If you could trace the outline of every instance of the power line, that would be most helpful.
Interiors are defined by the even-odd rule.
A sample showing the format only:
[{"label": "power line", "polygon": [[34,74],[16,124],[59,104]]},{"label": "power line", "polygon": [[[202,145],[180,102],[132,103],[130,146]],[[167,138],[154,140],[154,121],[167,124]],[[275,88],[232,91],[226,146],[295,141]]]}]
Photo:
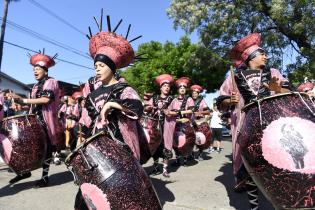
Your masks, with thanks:
[{"label": "power line", "polygon": [[[95,69],[79,64],[73,62],[58,58],[55,58],[55,60],[57,60],[70,64],[80,67],[92,70],[93,70]],[[28,48],[21,46],[17,44],[16,44],[6,41],[3,42],[5,43],[15,47],[26,50],[26,51],[31,52],[38,53],[38,51],[32,50]]]},{"label": "power line", "polygon": [[[85,52],[78,50],[72,47],[57,41],[49,37],[36,32],[28,28],[15,23],[13,21],[7,20],[6,22],[11,29],[17,30],[23,33],[25,33],[31,36],[32,37],[39,39],[54,45],[62,48],[75,54],[79,55],[88,59],[91,59]],[[4,19],[0,17],[0,20]]]},{"label": "power line", "polygon": [[87,34],[81,31],[81,30],[77,28],[67,21],[60,17],[56,14],[48,9],[37,2],[33,0],[27,0],[31,3],[37,7],[43,10],[55,18],[67,25],[76,31],[85,36]]}]

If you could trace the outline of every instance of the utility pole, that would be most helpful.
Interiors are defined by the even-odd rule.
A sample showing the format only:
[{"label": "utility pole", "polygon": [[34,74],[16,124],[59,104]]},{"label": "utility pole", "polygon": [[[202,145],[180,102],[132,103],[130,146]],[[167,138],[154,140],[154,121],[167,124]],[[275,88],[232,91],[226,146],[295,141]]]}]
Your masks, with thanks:
[{"label": "utility pole", "polygon": [[[4,13],[1,26],[1,30],[0,43],[0,74],[1,72],[1,66],[3,54],[3,49],[4,39],[6,24],[7,17],[8,11],[9,1],[11,0],[4,0]],[[0,80],[1,82],[1,77]]]}]

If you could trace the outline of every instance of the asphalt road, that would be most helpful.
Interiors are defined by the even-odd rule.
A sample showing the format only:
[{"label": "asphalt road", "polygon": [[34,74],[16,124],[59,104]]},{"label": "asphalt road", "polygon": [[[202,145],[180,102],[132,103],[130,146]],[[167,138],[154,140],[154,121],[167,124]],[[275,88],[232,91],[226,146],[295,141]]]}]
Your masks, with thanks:
[{"label": "asphalt road", "polygon": [[[246,193],[235,193],[232,189],[234,181],[233,180],[231,158],[231,144],[230,139],[224,139],[223,144],[224,150],[219,154],[215,152],[210,154],[205,152],[205,160],[201,161],[191,161],[187,167],[170,167],[171,177],[167,179],[161,175],[150,176],[164,210],[233,210],[231,209],[245,210],[249,209]],[[8,184],[9,180],[16,175],[7,171],[7,166],[0,163],[0,210],[31,210],[35,209],[42,210],[68,210],[73,209],[74,200],[78,187],[73,184],[73,179],[71,174],[67,169],[64,164],[58,166],[52,165],[50,172],[50,184],[47,188],[33,189],[34,182],[41,177],[41,168],[32,172],[32,176],[13,185]],[[260,210],[272,210],[272,207],[261,194],[260,199]],[[152,160],[144,166],[146,172],[151,170]]]}]

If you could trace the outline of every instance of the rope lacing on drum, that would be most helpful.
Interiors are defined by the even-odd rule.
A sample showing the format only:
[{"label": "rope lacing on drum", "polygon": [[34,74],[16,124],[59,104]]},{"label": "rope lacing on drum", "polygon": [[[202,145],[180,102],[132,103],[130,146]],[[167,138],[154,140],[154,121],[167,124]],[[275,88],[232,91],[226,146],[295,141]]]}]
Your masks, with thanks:
[{"label": "rope lacing on drum", "polygon": [[[299,95],[297,96],[299,96],[301,100],[307,108],[311,113],[314,117],[315,115],[315,114],[305,101],[299,92],[297,92],[295,93]],[[313,101],[312,103],[314,104]]]}]

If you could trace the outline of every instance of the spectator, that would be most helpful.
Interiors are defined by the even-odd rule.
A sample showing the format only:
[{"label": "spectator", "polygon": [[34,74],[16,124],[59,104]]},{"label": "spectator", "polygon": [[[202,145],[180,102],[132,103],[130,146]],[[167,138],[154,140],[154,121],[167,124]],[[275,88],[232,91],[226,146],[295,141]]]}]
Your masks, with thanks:
[{"label": "spectator", "polygon": [[[222,134],[222,130],[223,126],[222,125],[223,123],[221,117],[222,114],[219,112],[216,105],[215,104],[213,108],[212,117],[210,123],[210,127],[212,131],[212,139],[214,143],[213,146],[210,146],[209,151],[210,152],[216,151],[216,152],[220,153],[222,149],[221,146]],[[212,147],[215,145],[216,145],[216,147]]]}]

